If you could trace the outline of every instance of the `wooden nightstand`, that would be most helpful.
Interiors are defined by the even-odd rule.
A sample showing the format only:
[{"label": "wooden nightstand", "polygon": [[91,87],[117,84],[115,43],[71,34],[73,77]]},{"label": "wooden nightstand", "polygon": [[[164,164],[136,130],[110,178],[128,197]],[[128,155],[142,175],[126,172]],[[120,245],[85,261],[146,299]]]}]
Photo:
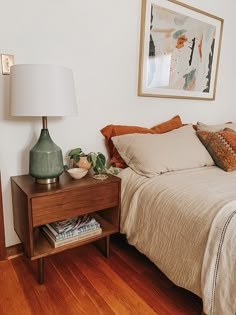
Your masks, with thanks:
[{"label": "wooden nightstand", "polygon": [[[117,177],[109,175],[108,179],[102,180],[97,180],[88,175],[79,180],[73,180],[68,174],[64,173],[60,178],[58,183],[46,185],[34,183],[32,179],[29,175],[15,176],[11,178],[14,221],[14,228],[23,245],[25,255],[32,260],[38,259],[38,279],[39,283],[44,283],[44,257],[50,255],[78,246],[98,240],[102,240],[104,244],[105,255],[109,257],[109,236],[114,233],[119,232],[120,206],[120,186],[121,180]],[[91,213],[95,218],[101,224],[102,234],[97,235],[90,238],[55,248],[49,243],[40,231],[40,226],[56,221],[81,215],[87,214]]]}]

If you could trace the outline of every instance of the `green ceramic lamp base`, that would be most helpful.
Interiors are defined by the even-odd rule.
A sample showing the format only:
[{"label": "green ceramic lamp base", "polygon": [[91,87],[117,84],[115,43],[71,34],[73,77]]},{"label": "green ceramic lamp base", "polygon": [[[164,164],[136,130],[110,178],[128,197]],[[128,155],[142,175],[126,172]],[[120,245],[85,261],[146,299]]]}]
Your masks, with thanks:
[{"label": "green ceramic lamp base", "polygon": [[59,178],[59,176],[64,172],[62,152],[60,148],[53,142],[49,134],[48,129],[42,129],[39,139],[35,145],[30,151],[29,173],[34,179],[36,183],[45,184],[55,183]]}]

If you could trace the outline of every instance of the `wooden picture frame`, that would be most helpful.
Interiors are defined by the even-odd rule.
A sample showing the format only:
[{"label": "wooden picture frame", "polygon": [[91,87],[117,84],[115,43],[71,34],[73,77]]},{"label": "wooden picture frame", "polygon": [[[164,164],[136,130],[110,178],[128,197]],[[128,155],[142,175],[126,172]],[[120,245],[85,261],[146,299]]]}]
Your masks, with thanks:
[{"label": "wooden picture frame", "polygon": [[208,13],[173,0],[142,0],[142,4],[140,48],[138,96],[182,98],[210,100],[215,100],[216,85],[220,53],[223,25],[223,19]]}]

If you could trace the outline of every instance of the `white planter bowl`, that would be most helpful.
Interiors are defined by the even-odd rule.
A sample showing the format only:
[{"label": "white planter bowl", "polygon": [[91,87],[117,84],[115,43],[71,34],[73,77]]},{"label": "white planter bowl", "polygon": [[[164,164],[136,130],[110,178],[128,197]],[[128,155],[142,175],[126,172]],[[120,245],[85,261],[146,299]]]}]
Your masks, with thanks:
[{"label": "white planter bowl", "polygon": [[72,169],[68,169],[67,171],[70,175],[72,178],[76,179],[80,179],[82,178],[87,174],[88,170],[89,169],[79,168],[70,168]]}]

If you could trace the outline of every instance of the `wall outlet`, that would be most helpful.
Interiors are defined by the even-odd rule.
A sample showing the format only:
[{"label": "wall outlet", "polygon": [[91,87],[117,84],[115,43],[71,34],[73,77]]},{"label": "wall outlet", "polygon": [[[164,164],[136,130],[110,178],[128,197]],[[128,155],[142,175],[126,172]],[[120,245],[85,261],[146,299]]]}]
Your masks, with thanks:
[{"label": "wall outlet", "polygon": [[10,73],[10,68],[14,63],[14,55],[5,54],[1,54],[2,70],[2,74],[5,75],[9,75]]}]

